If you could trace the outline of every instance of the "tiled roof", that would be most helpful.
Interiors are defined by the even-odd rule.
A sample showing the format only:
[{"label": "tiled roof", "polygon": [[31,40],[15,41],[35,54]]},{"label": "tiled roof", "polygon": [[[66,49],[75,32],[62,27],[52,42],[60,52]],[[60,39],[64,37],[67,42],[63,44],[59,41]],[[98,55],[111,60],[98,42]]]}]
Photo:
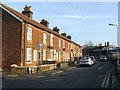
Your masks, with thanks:
[{"label": "tiled roof", "polygon": [[53,34],[66,40],[72,42],[77,45],[81,47],[81,46],[73,41],[72,41],[69,39],[61,35],[47,27],[36,21],[31,19],[23,14],[9,7],[4,4],[0,3],[0,5],[1,5],[6,9],[18,17],[24,21],[26,21],[26,22],[35,26],[50,33],[54,33]]}]

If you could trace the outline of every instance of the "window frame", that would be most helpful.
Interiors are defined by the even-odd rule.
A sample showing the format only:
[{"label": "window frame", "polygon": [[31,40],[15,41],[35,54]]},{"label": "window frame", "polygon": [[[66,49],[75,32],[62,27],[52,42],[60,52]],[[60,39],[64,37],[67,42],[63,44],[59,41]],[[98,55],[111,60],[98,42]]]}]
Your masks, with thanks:
[{"label": "window frame", "polygon": [[34,50],[33,54],[34,52],[34,61],[37,61],[38,59],[38,58],[37,54],[38,56],[37,52],[38,54],[37,50]]},{"label": "window frame", "polygon": [[[33,28],[29,27],[27,29],[27,40],[32,40],[32,29]],[[31,39],[30,37],[31,35]],[[30,32],[30,30],[31,30],[31,31]]]},{"label": "window frame", "polygon": [[47,35],[44,31],[43,36],[43,44],[47,44]]},{"label": "window frame", "polygon": [[[27,48],[26,51],[26,62],[27,64],[32,63],[32,48]],[[31,52],[30,53],[30,51],[31,51]],[[31,55],[30,56],[30,54],[31,54]],[[28,60],[29,59],[31,60]]]}]

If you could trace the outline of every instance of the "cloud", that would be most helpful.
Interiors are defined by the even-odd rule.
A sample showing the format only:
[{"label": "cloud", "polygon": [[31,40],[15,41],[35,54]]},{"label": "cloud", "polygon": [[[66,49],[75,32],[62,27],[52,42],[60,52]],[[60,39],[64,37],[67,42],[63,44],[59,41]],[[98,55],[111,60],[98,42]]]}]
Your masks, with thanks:
[{"label": "cloud", "polygon": [[101,15],[97,16],[92,15],[94,16],[85,16],[73,15],[55,15],[51,17],[58,18],[68,18],[81,19],[100,19],[104,18],[102,19],[107,18],[117,18],[117,16],[108,16],[104,15],[103,17],[103,15],[99,16]]}]

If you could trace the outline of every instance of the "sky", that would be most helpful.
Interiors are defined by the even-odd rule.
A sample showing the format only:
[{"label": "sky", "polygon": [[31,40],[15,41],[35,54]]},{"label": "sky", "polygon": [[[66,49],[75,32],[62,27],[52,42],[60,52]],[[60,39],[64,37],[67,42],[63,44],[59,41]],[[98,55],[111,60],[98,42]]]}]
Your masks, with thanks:
[{"label": "sky", "polygon": [[105,42],[111,42],[109,43],[115,46],[117,45],[117,29],[118,28],[109,26],[109,23],[112,23],[118,25],[118,3],[116,2],[3,2],[3,3],[12,8],[20,12],[22,12],[25,5],[32,6],[33,14],[33,19],[39,22],[43,19],[45,19],[49,21],[49,28],[53,29],[53,27],[57,26],[60,30],[61,33],[64,32],[68,33],[66,34],[72,36],[72,40],[81,45],[85,45],[87,42],[91,41],[94,45],[98,45],[99,43],[103,43],[103,46]]}]

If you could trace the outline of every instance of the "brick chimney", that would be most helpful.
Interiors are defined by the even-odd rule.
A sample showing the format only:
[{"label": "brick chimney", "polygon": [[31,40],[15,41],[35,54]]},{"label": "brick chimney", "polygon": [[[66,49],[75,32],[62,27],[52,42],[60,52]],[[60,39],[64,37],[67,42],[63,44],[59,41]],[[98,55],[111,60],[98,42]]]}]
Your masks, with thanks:
[{"label": "brick chimney", "polygon": [[66,37],[71,40],[71,36],[69,35]]},{"label": "brick chimney", "polygon": [[58,34],[60,30],[57,26],[53,28],[53,31],[57,32]]},{"label": "brick chimney", "polygon": [[49,27],[49,22],[47,20],[43,19],[42,19],[40,23],[47,27]]},{"label": "brick chimney", "polygon": [[107,47],[109,47],[109,42],[107,42]]},{"label": "brick chimney", "polygon": [[106,46],[106,41],[105,43],[105,48]]},{"label": "brick chimney", "polygon": [[23,14],[27,16],[32,19],[33,12],[32,11],[32,7],[30,6],[25,5],[24,11],[22,11],[22,15]]},{"label": "brick chimney", "polygon": [[66,37],[67,34],[66,33],[62,33],[60,34]]}]

